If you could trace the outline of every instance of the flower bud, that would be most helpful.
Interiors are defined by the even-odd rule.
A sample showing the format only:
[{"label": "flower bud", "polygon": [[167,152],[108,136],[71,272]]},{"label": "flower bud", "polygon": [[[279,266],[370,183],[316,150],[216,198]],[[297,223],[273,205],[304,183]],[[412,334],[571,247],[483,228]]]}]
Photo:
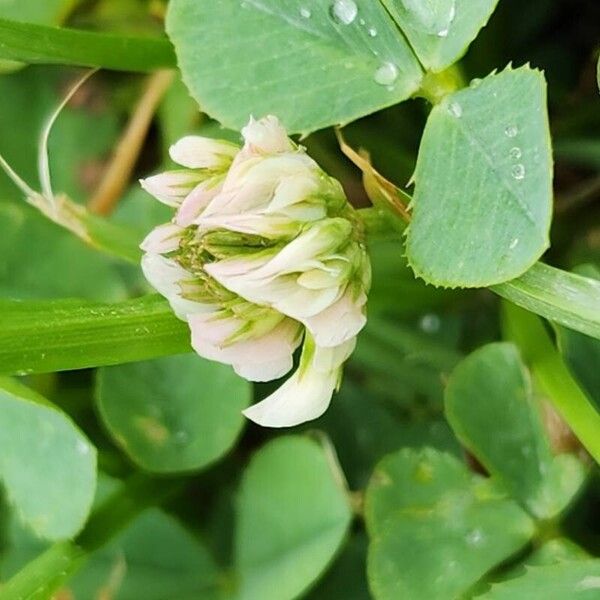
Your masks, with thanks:
[{"label": "flower bud", "polygon": [[172,158],[190,169],[156,176],[143,181],[144,187],[160,199],[178,208],[172,222],[158,227],[141,243],[145,254],[141,265],[149,282],[168,299],[175,313],[190,324],[193,348],[202,356],[232,365],[238,374],[254,382],[280,378],[292,368],[294,352],[304,338],[299,370],[273,394],[244,413],[251,419],[265,426],[291,426],[319,416],[327,407],[341,380],[342,365],[354,348],[356,336],[364,325],[367,294],[370,284],[370,264],[362,240],[360,222],[337,181],[326,175],[310,157],[290,140],[275,116],[251,121],[242,131],[245,143],[241,150],[230,143],[189,136],[171,147]]}]

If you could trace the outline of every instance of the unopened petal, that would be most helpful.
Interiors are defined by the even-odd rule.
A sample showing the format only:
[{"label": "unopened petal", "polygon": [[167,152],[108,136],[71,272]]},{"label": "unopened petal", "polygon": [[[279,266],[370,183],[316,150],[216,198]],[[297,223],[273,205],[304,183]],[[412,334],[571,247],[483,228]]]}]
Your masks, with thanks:
[{"label": "unopened petal", "polygon": [[291,151],[294,147],[287,134],[286,130],[275,116],[270,115],[258,120],[251,117],[249,122],[242,130],[242,135],[245,141],[245,149],[255,153],[272,154],[283,152]]},{"label": "unopened petal", "polygon": [[192,171],[178,170],[180,171],[169,171],[139,180],[142,188],[160,201],[169,206],[178,207],[200,179],[199,175]]},{"label": "unopened petal", "polygon": [[221,140],[198,136],[186,136],[178,141],[170,147],[169,153],[173,161],[183,166],[194,169],[196,168],[215,169],[226,169],[239,151],[239,147],[234,144]]}]

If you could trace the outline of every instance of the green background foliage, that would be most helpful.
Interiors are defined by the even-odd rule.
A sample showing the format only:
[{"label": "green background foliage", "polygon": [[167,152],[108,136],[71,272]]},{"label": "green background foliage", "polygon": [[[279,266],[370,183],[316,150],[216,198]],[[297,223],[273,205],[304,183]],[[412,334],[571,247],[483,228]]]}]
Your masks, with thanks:
[{"label": "green background foliage", "polygon": [[[39,130],[84,67],[102,67],[63,110],[49,141],[53,187],[75,202],[92,243],[87,244],[28,205],[9,178],[0,176],[0,599],[223,600],[321,600],[588,599],[600,595],[600,531],[596,517],[600,488],[596,462],[600,460],[600,277],[600,127],[598,2],[561,0],[427,0],[139,0],[51,1],[0,0],[0,153],[33,189],[39,187],[36,164]],[[373,276],[367,324],[345,369],[343,385],[325,416],[291,431],[271,431],[246,423],[240,411],[271,393],[277,383],[250,385],[223,366],[192,354],[187,327],[146,284],[140,272],[138,244],[152,227],[168,219],[170,213],[139,188],[136,179],[172,167],[167,147],[188,133],[239,141],[239,131],[249,118],[275,113],[327,172],[339,179],[364,220]],[[83,209],[99,187],[117,144],[159,68],[176,72],[153,114],[112,214],[98,215]],[[398,222],[339,149],[332,128],[341,124],[350,147],[365,150],[381,175],[410,195],[410,223]]]}]

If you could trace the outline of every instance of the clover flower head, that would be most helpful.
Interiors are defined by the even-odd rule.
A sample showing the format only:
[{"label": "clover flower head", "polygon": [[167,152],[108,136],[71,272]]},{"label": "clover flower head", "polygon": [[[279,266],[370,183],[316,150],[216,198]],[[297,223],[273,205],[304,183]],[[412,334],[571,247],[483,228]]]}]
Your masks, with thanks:
[{"label": "clover flower head", "polygon": [[324,173],[305,151],[291,140],[275,116],[250,121],[242,131],[244,146],[197,136],[186,136],[170,148],[171,158],[183,168],[143,179],[142,186],[159,200],[176,209],[172,221],[153,230],[142,243],[144,275],[153,287],[168,299],[176,315],[189,323],[193,348],[200,356],[231,365],[239,375],[251,381],[269,381],[282,377],[293,368],[293,353],[302,344],[300,363],[295,373],[273,394],[245,411],[247,417],[262,425],[276,427],[291,426],[319,417],[327,408],[341,380],[342,367],[355,345],[355,338],[366,322],[365,311],[370,279],[370,264],[363,244],[360,224],[339,183]]}]

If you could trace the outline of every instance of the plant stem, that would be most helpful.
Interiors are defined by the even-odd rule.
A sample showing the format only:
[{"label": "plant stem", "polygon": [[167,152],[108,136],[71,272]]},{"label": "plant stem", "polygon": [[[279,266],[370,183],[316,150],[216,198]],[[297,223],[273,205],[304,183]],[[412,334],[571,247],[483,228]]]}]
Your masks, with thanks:
[{"label": "plant stem", "polygon": [[530,366],[533,375],[562,417],[595,460],[600,464],[600,415],[572,376],[552,342],[540,319],[531,313],[508,303],[503,304],[504,327],[507,337],[515,342],[519,347],[525,360]]},{"label": "plant stem", "polygon": [[173,81],[174,72],[169,70],[163,70],[155,73],[148,78],[144,91],[134,110],[128,125],[116,149],[110,164],[96,193],[88,203],[88,207],[92,212],[102,215],[107,215],[112,212],[130,180],[133,170],[154,115],[163,96]]},{"label": "plant stem", "polygon": [[455,64],[440,73],[431,72],[427,72],[422,81],[421,86],[415,95],[426,99],[433,105],[439,104],[446,96],[460,89],[466,85],[465,79],[458,65]]}]

